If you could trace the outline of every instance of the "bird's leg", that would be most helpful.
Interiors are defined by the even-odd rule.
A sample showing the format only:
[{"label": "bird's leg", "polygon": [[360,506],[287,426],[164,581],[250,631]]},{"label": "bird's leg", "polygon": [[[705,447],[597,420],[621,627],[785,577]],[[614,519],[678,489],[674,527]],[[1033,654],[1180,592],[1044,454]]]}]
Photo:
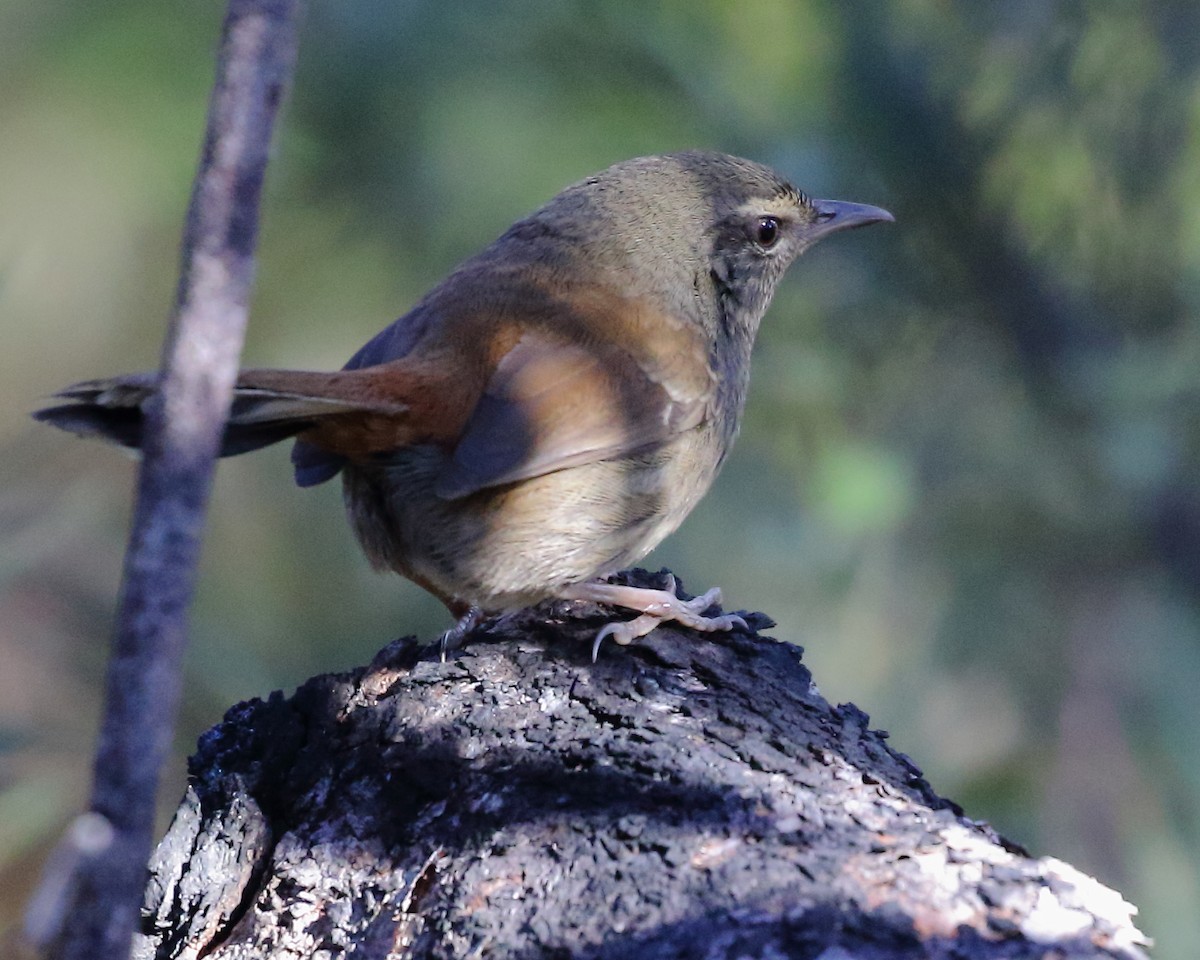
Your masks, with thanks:
[{"label": "bird's leg", "polygon": [[470,606],[458,618],[455,624],[440,636],[440,655],[442,663],[446,661],[448,651],[456,649],[463,640],[484,618],[483,610],[476,606]]},{"label": "bird's leg", "polygon": [[593,645],[593,662],[597,656],[602,641],[610,636],[617,644],[626,645],[647,634],[664,621],[674,621],[690,628],[706,632],[727,631],[737,628],[749,630],[744,619],[736,615],[705,617],[702,612],[721,600],[720,588],[713,588],[702,595],[686,601],[676,597],[676,580],[669,574],[666,589],[643,588],[595,581],[571,585],[560,592],[561,598],[593,601],[639,611],[641,615],[630,621],[616,621],[599,630]]}]

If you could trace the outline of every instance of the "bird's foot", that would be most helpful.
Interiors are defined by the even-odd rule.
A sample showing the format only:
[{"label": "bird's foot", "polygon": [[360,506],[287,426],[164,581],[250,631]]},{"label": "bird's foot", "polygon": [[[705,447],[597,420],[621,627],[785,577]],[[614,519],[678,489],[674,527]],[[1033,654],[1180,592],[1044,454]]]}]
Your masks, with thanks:
[{"label": "bird's foot", "polygon": [[457,648],[471,631],[481,623],[484,618],[483,610],[476,606],[471,606],[456,622],[453,626],[442,634],[439,641],[441,662],[446,662],[448,652]]},{"label": "bird's foot", "polygon": [[625,645],[648,634],[661,623],[671,621],[704,632],[729,631],[737,628],[748,630],[748,625],[742,617],[731,614],[712,617],[704,616],[704,611],[721,601],[721,591],[717,587],[690,600],[683,600],[676,596],[676,580],[670,573],[664,590],[598,582],[580,583],[567,588],[560,595],[566,599],[578,599],[618,606],[638,611],[641,615],[630,621],[616,621],[608,624],[598,632],[593,645],[592,658],[594,663],[603,640],[610,637],[619,644]]}]

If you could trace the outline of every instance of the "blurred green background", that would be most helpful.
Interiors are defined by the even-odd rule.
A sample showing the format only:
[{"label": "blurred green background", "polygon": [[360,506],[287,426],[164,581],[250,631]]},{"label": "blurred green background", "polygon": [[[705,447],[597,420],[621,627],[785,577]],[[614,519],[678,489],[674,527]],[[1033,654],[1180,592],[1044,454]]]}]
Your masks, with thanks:
[{"label": "blurred green background", "polygon": [[[1134,900],[1163,960],[1194,960],[1200,937],[1200,365],[1200,3],[1032,0],[469,2],[312,0],[268,184],[246,365],[334,368],[466,255],[571,181],[628,156],[698,146],[742,154],[778,167],[811,193],[886,205],[900,223],[830,240],[794,266],[763,326],[744,434],[714,492],[650,563],[671,565],[693,590],[721,584],[731,606],[765,610],[780,622],[775,635],[799,641],[826,697],[859,703],[939,789],[1035,852],[1072,860]],[[134,469],[120,454],[32,425],[26,414],[49,392],[76,379],[154,367],[175,282],[178,238],[203,122],[223,4],[148,0],[0,0],[0,776],[0,923],[10,929],[48,847],[84,798]],[[448,621],[438,605],[407,584],[371,573],[343,523],[338,485],[297,491],[283,448],[221,464],[196,604],[178,751],[164,786],[165,808],[178,798],[189,744],[233,702],[366,662],[390,638],[410,631],[431,639]]]}]

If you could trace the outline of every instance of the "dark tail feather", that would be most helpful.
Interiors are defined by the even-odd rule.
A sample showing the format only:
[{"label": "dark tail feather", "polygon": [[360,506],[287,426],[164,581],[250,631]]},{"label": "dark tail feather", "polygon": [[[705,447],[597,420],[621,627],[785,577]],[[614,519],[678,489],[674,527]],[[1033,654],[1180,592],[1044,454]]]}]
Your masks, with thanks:
[{"label": "dark tail feather", "polygon": [[141,448],[143,414],[140,408],[109,408],[78,403],[72,403],[37,410],[31,415],[36,419],[80,436],[95,437],[132,449]]},{"label": "dark tail feather", "polygon": [[96,380],[77,383],[55,394],[55,399],[69,402],[34,411],[33,418],[80,436],[93,437],[133,449],[139,448],[142,440],[142,404],[153,392],[156,378],[154,374],[142,373],[108,380]]},{"label": "dark tail feather", "polygon": [[254,451],[293,437],[312,426],[312,420],[240,425],[230,423],[225,430],[219,454],[221,458]]},{"label": "dark tail feather", "polygon": [[[94,403],[72,403],[42,409],[32,413],[35,419],[83,437],[94,438],[136,450],[142,447],[144,417],[141,407],[107,407]],[[226,457],[254,451],[292,437],[311,427],[314,422],[310,419],[271,422],[229,423],[225,429],[219,456]]]},{"label": "dark tail feather", "polygon": [[[338,375],[277,371],[252,371],[239,379],[219,456],[231,456],[253,451],[300,434],[316,425],[322,418],[360,411],[394,413],[404,408],[396,403],[383,403],[366,398],[349,400],[337,397],[333,388]],[[81,436],[92,437],[132,449],[140,449],[143,437],[143,406],[155,390],[157,375],[142,373],[108,379],[82,382],[57,393],[55,399],[66,401],[34,412],[33,418]]]}]

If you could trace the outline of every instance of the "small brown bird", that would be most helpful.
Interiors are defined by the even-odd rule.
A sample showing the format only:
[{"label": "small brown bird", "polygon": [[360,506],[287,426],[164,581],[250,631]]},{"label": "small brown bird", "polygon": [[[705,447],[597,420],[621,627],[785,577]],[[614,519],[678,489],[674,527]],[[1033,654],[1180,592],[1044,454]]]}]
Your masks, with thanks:
[{"label": "small brown bird", "polygon": [[[879,207],[810,198],[765,166],[718,153],[688,152],[625,161],[569,187],[459,267],[412,309],[363,346],[339,373],[249,369],[239,376],[221,455],[240,454],[294,436],[295,482],[308,487],[342,474],[350,524],[374,566],[391,568],[438,596],[460,620],[451,633],[460,637],[485,614],[513,610],[550,597],[589,600],[635,610],[639,617],[607,625],[597,636],[626,644],[669,619],[706,632],[746,626],[737,616],[705,617],[719,590],[685,602],[674,592],[603,583],[604,577],[638,561],[679,525],[711,485],[738,431],[748,385],[751,349],[762,317],[787,266],[822,237],[841,230],[894,219]],[[35,417],[67,430],[135,448],[142,442],[142,405],[155,388],[155,374],[138,374],[77,384],[56,395],[68,402],[36,412]]]}]

